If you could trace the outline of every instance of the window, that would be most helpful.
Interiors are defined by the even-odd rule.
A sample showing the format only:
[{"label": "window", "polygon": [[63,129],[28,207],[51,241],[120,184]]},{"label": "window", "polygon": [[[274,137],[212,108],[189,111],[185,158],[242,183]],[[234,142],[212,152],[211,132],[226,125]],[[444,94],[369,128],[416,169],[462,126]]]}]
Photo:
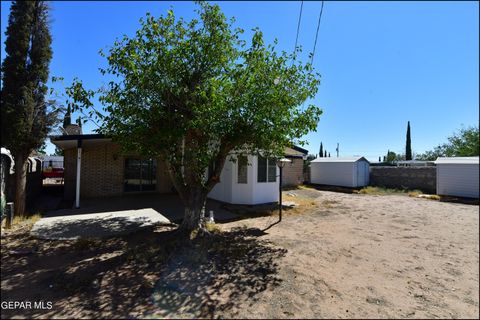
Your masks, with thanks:
[{"label": "window", "polygon": [[268,182],[276,182],[276,161],[273,159],[268,159]]},{"label": "window", "polygon": [[237,158],[238,163],[237,182],[240,184],[244,184],[248,183],[247,178],[248,164],[248,160],[246,156],[238,156],[238,160]]},{"label": "window", "polygon": [[264,157],[258,156],[258,170],[257,181],[260,182],[276,182],[276,163],[274,159],[268,159]]},{"label": "window", "polygon": [[151,191],[155,190],[156,186],[156,161],[153,159],[125,159],[124,186],[124,192],[137,191]]}]

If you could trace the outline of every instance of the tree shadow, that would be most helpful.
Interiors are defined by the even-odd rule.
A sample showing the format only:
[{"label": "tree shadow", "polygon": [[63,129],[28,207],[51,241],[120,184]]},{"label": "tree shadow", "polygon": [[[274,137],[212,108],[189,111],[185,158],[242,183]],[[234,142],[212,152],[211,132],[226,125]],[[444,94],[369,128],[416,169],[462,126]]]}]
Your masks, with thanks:
[{"label": "tree shadow", "polygon": [[125,318],[130,317],[179,317],[196,318],[217,317],[227,315],[234,316],[236,311],[255,302],[260,293],[278,285],[281,281],[278,275],[279,261],[288,252],[258,237],[266,233],[258,229],[239,229],[190,240],[179,238],[177,233],[171,229],[159,232],[153,227],[130,235],[108,239],[92,239],[62,242],[33,239],[23,239],[23,245],[35,246],[35,253],[19,258],[10,255],[2,249],[2,300],[53,301],[53,308],[49,310],[1,310],[5,317],[14,316],[50,318],[57,317]]},{"label": "tree shadow", "polygon": [[156,284],[152,300],[157,309],[153,316],[174,318],[183,317],[201,318],[224,317],[226,312],[231,316],[240,308],[244,308],[256,301],[257,294],[278,285],[282,280],[277,276],[279,265],[278,260],[286,254],[286,249],[275,248],[270,242],[257,238],[265,234],[261,229],[245,228],[196,240],[183,247],[172,255],[160,276],[161,280]]}]

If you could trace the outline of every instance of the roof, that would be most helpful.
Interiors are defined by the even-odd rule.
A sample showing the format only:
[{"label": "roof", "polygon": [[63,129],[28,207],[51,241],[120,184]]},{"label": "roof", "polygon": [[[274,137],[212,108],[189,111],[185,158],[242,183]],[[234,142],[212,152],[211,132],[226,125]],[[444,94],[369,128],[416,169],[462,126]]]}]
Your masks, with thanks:
[{"label": "roof", "polygon": [[285,157],[296,158],[302,158],[307,154],[305,154],[290,147],[285,147],[284,153]]},{"label": "roof", "polygon": [[369,161],[365,158],[361,156],[356,156],[358,157],[320,157],[313,160],[310,162],[320,162],[331,163],[342,162],[353,163],[358,161],[363,160],[369,163]]},{"label": "roof", "polygon": [[54,136],[50,137],[52,143],[63,150],[72,148],[76,148],[80,143],[82,147],[83,146],[96,146],[103,145],[107,143],[111,142],[111,138],[107,137],[102,134],[80,134],[78,135],[68,135]]},{"label": "roof", "polygon": [[474,156],[476,157],[438,157],[436,161],[433,163],[438,164],[479,164],[479,156]]},{"label": "roof", "polygon": [[308,154],[308,150],[305,149],[295,145],[292,145],[291,148],[292,149],[305,155],[307,155]]}]

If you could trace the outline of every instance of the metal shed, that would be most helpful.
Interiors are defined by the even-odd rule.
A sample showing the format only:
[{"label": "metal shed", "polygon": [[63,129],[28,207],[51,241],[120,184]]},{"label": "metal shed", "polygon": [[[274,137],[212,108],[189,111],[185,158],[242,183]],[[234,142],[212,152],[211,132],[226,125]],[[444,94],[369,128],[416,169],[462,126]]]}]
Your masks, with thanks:
[{"label": "metal shed", "polygon": [[311,163],[311,183],[318,184],[349,187],[357,187],[369,185],[369,170],[370,162],[363,157],[343,157],[333,158],[327,157],[329,158],[320,158],[314,159]]},{"label": "metal shed", "polygon": [[479,156],[475,157],[439,157],[435,162],[437,167],[436,171],[437,183],[437,194],[442,195],[447,195],[472,198],[479,198]]}]

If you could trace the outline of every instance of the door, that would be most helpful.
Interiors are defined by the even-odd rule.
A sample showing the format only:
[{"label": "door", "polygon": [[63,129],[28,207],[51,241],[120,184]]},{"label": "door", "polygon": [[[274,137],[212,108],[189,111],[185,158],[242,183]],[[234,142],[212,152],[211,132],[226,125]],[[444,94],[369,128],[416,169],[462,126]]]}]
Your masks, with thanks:
[{"label": "door", "polygon": [[125,159],[124,182],[124,192],[145,191],[154,191],[156,188],[156,161],[153,159],[142,159],[129,158]]}]

